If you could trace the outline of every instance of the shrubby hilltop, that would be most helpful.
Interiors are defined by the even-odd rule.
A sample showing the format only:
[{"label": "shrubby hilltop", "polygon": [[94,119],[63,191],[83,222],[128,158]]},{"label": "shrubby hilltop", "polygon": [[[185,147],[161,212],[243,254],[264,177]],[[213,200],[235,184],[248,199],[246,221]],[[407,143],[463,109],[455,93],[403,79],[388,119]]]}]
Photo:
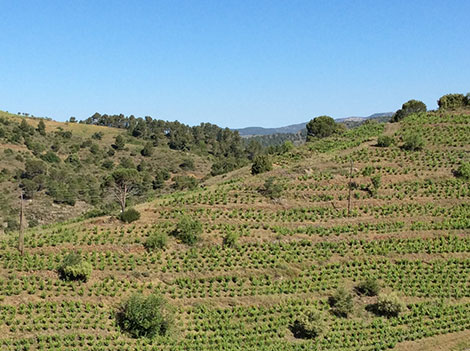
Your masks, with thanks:
[{"label": "shrubby hilltop", "polygon": [[[8,231],[0,237],[0,267],[5,272],[0,279],[2,350],[220,350],[270,351],[275,350],[464,350],[470,348],[470,237],[470,109],[468,95],[441,97],[438,111],[430,111],[418,100],[407,101],[394,115],[394,123],[367,122],[354,129],[346,129],[327,116],[320,116],[307,123],[307,141],[298,147],[289,142],[248,155],[245,165],[224,174],[206,177],[216,160],[211,153],[176,150],[160,144],[144,152],[149,139],[131,135],[128,129],[45,121],[46,140],[34,120],[9,115],[4,117],[9,123],[2,123],[7,153],[1,164],[10,167],[2,184],[5,195],[15,182],[37,177],[36,167],[15,177],[15,169],[23,169],[28,159],[46,164],[45,190],[37,190],[28,202],[33,203],[52,190],[55,172],[68,170],[65,159],[74,154],[82,166],[72,169],[79,180],[88,174],[99,179],[113,177],[99,189],[120,185],[144,176],[138,168],[117,166],[121,156],[152,164],[151,179],[155,179],[164,154],[175,166],[160,192],[137,204],[140,192],[130,195],[125,216],[119,214],[119,201],[110,199],[111,211],[65,222]],[[102,153],[112,149],[115,154],[96,161],[90,146],[79,147],[91,132],[104,132],[100,139],[92,139]],[[60,142],[59,163],[45,150],[34,153],[36,141]],[[23,142],[9,139],[16,127],[31,135],[31,150]],[[178,187],[176,177],[192,175],[199,180],[195,187]],[[180,164],[189,156],[195,162],[193,171]],[[16,249],[24,233],[24,254]],[[106,171],[100,165],[111,160],[114,166]],[[69,139],[61,134],[71,132]]]}]

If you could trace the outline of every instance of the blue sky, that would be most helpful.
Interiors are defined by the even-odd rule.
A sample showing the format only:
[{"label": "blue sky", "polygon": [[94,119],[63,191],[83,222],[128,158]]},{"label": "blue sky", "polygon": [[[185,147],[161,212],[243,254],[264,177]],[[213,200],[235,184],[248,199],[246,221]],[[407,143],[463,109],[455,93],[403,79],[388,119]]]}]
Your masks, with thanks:
[{"label": "blue sky", "polygon": [[470,20],[470,1],[345,1],[276,1],[248,0],[180,1],[117,1],[105,0],[43,1],[0,0],[0,109],[12,112],[23,112],[64,120],[73,115],[82,120],[95,112],[131,114],[184,122],[192,125],[207,122],[230,127],[260,126],[273,127],[306,121],[316,116],[326,114],[336,118],[397,110],[407,99],[416,98],[436,109],[436,99],[447,92],[470,92]]}]

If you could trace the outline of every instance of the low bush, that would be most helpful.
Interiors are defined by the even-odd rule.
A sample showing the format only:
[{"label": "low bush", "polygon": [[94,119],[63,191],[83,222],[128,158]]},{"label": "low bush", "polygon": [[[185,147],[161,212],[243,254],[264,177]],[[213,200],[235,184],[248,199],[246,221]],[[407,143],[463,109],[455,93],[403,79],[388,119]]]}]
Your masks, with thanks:
[{"label": "low bush", "polygon": [[254,175],[266,172],[272,170],[272,164],[271,160],[268,156],[264,155],[258,155],[260,156],[256,156],[252,165],[251,172]]},{"label": "low bush", "polygon": [[388,147],[392,145],[394,141],[395,140],[391,137],[386,135],[382,135],[378,137],[377,144],[378,147]]},{"label": "low bush", "polygon": [[378,296],[378,300],[374,308],[374,312],[378,315],[388,317],[396,317],[403,311],[405,307],[399,298],[394,292],[389,294],[382,294]]},{"label": "low bush", "polygon": [[172,317],[168,307],[164,299],[160,295],[152,294],[146,297],[141,294],[136,294],[131,296],[128,300],[123,303],[117,314],[117,321],[122,330],[129,333],[132,337],[143,337],[152,338],[158,335],[167,335],[172,323]]},{"label": "low bush", "polygon": [[380,287],[379,283],[376,279],[370,278],[369,278],[365,280],[361,282],[360,282],[356,288],[356,290],[359,294],[369,296],[375,296],[379,294],[380,292]]},{"label": "low bush", "polygon": [[344,288],[340,287],[333,296],[329,297],[328,301],[332,309],[333,314],[342,317],[346,317],[352,312],[353,308],[353,297],[351,293]]},{"label": "low bush", "polygon": [[236,233],[230,230],[230,231],[227,232],[223,239],[223,246],[226,247],[230,247],[232,248],[237,246],[238,236]]},{"label": "low bush", "polygon": [[60,279],[70,281],[87,281],[91,275],[92,269],[91,264],[83,260],[80,254],[76,253],[69,253],[64,259],[61,265],[59,266],[58,271]]},{"label": "low bush", "polygon": [[459,178],[465,179],[466,180],[470,180],[470,163],[468,162],[463,162],[455,172],[455,175]]},{"label": "low bush", "polygon": [[162,249],[166,247],[168,239],[168,237],[165,233],[155,232],[154,231],[147,239],[144,244],[145,248],[150,251],[152,251],[158,249]]},{"label": "low bush", "polygon": [[325,324],[322,312],[312,310],[301,314],[294,322],[290,328],[295,337],[300,338],[308,339],[312,339],[320,336],[324,332],[325,328]]},{"label": "low bush", "polygon": [[132,208],[126,210],[120,214],[120,220],[126,223],[130,223],[135,221],[139,219],[140,218],[140,214],[136,209]]},{"label": "low bush", "polygon": [[283,187],[282,184],[276,182],[274,177],[270,177],[265,181],[264,186],[261,190],[261,193],[265,196],[270,198],[271,199],[277,199],[281,197],[283,191]]},{"label": "low bush", "polygon": [[403,140],[404,141],[403,148],[404,149],[410,151],[416,151],[421,150],[424,146],[425,144],[423,139],[420,135],[416,134],[412,134],[405,136]]},{"label": "low bush", "polygon": [[201,222],[197,220],[193,220],[193,219],[187,216],[183,216],[177,224],[176,228],[172,233],[173,235],[184,243],[189,245],[193,245],[197,243],[200,239],[202,232],[202,226]]}]

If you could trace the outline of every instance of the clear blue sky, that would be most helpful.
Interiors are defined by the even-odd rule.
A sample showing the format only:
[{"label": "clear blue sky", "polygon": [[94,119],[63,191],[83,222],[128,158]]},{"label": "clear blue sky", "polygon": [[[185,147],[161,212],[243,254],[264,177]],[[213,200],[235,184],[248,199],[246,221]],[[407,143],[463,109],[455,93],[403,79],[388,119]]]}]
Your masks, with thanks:
[{"label": "clear blue sky", "polygon": [[230,127],[258,126],[273,127],[302,122],[324,113],[335,118],[396,110],[409,98],[421,99],[431,108],[436,108],[436,99],[447,92],[470,92],[470,1],[382,1],[250,0],[178,1],[44,0],[40,1],[0,0],[0,109],[12,112],[23,112],[64,120],[73,115],[82,120],[95,112],[131,114],[184,122],[192,125],[207,122]]}]

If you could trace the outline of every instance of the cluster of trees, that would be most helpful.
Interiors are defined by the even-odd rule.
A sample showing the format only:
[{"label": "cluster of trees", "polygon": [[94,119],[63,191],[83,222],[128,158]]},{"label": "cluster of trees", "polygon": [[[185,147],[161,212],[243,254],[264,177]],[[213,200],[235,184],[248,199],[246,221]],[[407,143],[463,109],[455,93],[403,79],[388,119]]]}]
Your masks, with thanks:
[{"label": "cluster of trees", "polygon": [[[377,296],[376,302],[365,306],[367,310],[379,316],[390,318],[398,317],[404,311],[406,307],[400,299],[395,293],[380,293],[380,286],[377,280],[369,278],[361,282],[354,289],[357,294],[370,297]],[[296,338],[312,339],[317,338],[326,332],[327,326],[327,317],[325,313],[314,309],[310,309],[299,315],[290,327],[290,329]],[[330,306],[330,312],[334,315],[341,318],[347,318],[354,313],[355,297],[353,292],[343,287],[339,287],[328,299],[328,303]]]},{"label": "cluster of trees", "polygon": [[402,108],[396,111],[392,118],[392,122],[397,122],[401,120],[407,116],[413,114],[427,111],[427,106],[421,101],[412,99],[406,102],[402,105]]},{"label": "cluster of trees", "polygon": [[[470,92],[466,95],[460,94],[447,94],[439,98],[437,102],[440,110],[454,110],[462,108],[470,107]],[[413,99],[406,102],[402,105],[402,108],[396,111],[392,118],[392,122],[397,122],[401,120],[407,116],[413,114],[425,112],[427,111],[427,106],[423,102],[418,100]]]},{"label": "cluster of trees", "polygon": [[439,109],[448,110],[453,110],[470,106],[470,94],[469,92],[466,96],[462,94],[448,94],[441,97],[438,101],[438,103]]},{"label": "cluster of trees", "polygon": [[346,127],[343,125],[335,122],[334,118],[327,116],[320,116],[315,118],[308,122],[306,126],[307,132],[307,141],[313,141],[319,138],[325,138],[335,134],[340,134],[345,131]]},{"label": "cluster of trees", "polygon": [[[129,134],[135,137],[150,140],[152,143],[142,150],[142,155],[147,155],[151,150],[150,146],[165,145],[172,149],[186,151],[196,151],[212,155],[219,160],[213,170],[213,175],[220,174],[231,170],[246,164],[246,153],[243,141],[237,131],[233,131],[227,128],[221,128],[213,124],[207,123],[202,123],[198,126],[188,126],[177,121],[171,122],[154,119],[148,116],[144,118],[136,118],[135,116],[111,115],[95,113],[94,115],[80,122],[81,123],[119,128],[128,130]],[[121,146],[117,143],[114,145],[119,148]],[[226,160],[223,165],[221,160]]]}]

